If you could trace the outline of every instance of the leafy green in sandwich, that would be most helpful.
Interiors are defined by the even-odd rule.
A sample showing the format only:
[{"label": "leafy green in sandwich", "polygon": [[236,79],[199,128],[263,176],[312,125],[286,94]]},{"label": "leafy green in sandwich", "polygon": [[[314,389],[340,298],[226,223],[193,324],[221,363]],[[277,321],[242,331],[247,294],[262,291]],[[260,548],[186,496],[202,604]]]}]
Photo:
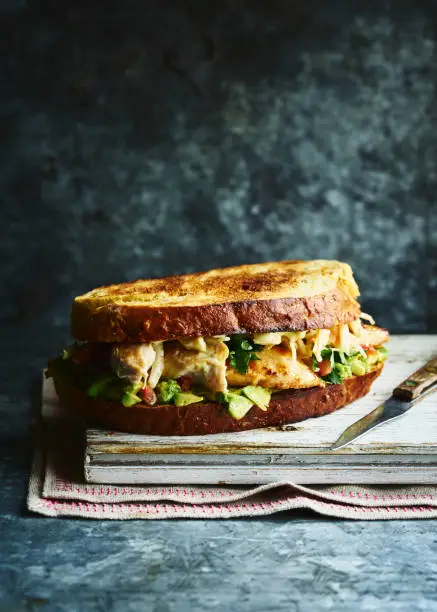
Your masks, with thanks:
[{"label": "leafy green in sandwich", "polygon": [[259,360],[257,353],[263,350],[263,346],[255,343],[249,336],[242,334],[234,334],[226,343],[229,349],[229,365],[241,374],[246,374],[248,370],[250,361],[255,360]]},{"label": "leafy green in sandwich", "polygon": [[321,372],[321,377],[325,382],[333,384],[341,384],[344,380],[353,376],[360,376],[366,374],[369,370],[371,366],[384,361],[389,353],[385,347],[380,347],[369,353],[356,351],[349,354],[332,347],[327,347],[321,351],[322,362],[318,362],[314,354],[312,357],[312,370]]}]

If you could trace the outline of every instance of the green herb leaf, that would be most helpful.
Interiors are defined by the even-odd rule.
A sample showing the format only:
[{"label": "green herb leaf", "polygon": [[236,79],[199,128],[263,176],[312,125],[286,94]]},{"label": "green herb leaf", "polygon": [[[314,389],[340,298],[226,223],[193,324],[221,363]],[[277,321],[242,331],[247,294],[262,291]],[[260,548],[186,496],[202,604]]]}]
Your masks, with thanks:
[{"label": "green herb leaf", "polygon": [[264,349],[264,347],[253,342],[248,336],[241,334],[237,334],[232,336],[226,343],[229,349],[229,365],[241,374],[247,373],[250,361],[259,360],[259,357],[255,354]]},{"label": "green herb leaf", "polygon": [[330,359],[333,353],[332,349],[330,348],[324,348],[326,349],[322,349],[321,354],[322,359]]},{"label": "green herb leaf", "polygon": [[350,366],[339,362],[334,364],[334,367],[331,373],[321,378],[332,384],[340,384],[347,378],[352,377],[352,371]]},{"label": "green herb leaf", "polygon": [[332,384],[340,384],[344,381],[343,380],[342,376],[338,373],[336,369],[333,369],[331,373],[321,378],[325,381]]},{"label": "green herb leaf", "polygon": [[253,347],[251,343],[246,339],[242,340],[240,345],[241,349],[245,350],[246,351],[251,351]]},{"label": "green herb leaf", "polygon": [[241,374],[247,373],[250,361],[259,360],[259,357],[254,353],[247,351],[231,351],[229,357],[229,362],[232,368],[233,368]]}]

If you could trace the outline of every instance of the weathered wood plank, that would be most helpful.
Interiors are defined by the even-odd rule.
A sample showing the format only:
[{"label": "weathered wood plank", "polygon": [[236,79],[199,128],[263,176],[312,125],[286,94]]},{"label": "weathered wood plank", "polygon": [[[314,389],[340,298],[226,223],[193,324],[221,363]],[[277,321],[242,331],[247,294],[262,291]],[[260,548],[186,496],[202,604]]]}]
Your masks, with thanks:
[{"label": "weathered wood plank", "polygon": [[86,468],[88,482],[111,484],[147,484],[163,485],[167,484],[182,485],[198,484],[233,485],[262,484],[273,482],[291,482],[300,484],[437,484],[437,463],[431,466],[381,466],[377,465],[340,467],[336,468],[291,466],[287,467],[270,467],[262,466],[240,467],[221,466],[211,467],[200,466],[195,468],[175,466],[166,468],[158,467],[112,466],[97,466]]}]

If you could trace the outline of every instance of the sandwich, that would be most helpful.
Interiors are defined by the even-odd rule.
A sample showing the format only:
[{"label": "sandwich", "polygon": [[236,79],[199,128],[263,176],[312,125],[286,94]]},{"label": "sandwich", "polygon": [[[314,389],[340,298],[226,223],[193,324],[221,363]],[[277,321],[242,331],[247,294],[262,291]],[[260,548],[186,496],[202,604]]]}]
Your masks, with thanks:
[{"label": "sandwich", "polygon": [[333,412],[366,394],[381,372],[388,350],[383,346],[389,338],[388,332],[376,326],[372,318],[360,310],[358,288],[349,265],[338,261],[317,260],[313,261],[284,261],[231,267],[204,272],[129,282],[97,288],[76,298],[72,304],[71,329],[76,341],[49,363],[48,376],[52,377],[61,403],[93,425],[126,432],[154,435],[201,435],[280,426]]}]

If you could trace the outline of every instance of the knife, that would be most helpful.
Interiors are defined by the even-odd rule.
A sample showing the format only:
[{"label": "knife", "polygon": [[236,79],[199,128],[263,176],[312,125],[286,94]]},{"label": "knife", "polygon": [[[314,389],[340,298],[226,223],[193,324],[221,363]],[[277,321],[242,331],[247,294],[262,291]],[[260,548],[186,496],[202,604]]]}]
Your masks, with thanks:
[{"label": "knife", "polygon": [[337,450],[360,438],[372,430],[396,419],[402,416],[415,405],[425,397],[437,390],[437,357],[432,359],[394,389],[391,397],[371,412],[348,427],[339,437],[328,450]]}]

